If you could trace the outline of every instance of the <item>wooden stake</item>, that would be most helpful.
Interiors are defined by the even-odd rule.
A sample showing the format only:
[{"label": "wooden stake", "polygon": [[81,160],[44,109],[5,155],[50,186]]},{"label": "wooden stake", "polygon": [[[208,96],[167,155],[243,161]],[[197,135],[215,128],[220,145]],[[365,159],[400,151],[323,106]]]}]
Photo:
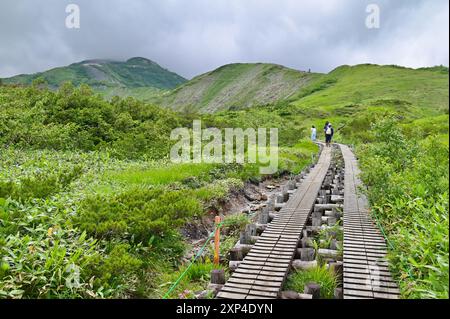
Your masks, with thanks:
[{"label": "wooden stake", "polygon": [[220,229],[219,225],[221,221],[221,220],[220,216],[216,216],[215,219],[215,227],[216,227],[214,243],[214,264],[217,268],[219,265],[219,254],[220,248],[219,244],[220,236]]}]

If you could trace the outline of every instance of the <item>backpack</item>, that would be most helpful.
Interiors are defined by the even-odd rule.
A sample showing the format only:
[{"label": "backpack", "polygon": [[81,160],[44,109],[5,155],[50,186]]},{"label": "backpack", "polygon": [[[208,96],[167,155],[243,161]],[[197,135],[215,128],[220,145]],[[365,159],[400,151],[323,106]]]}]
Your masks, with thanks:
[{"label": "backpack", "polygon": [[326,135],[331,135],[332,133],[332,129],[329,125],[326,130]]}]

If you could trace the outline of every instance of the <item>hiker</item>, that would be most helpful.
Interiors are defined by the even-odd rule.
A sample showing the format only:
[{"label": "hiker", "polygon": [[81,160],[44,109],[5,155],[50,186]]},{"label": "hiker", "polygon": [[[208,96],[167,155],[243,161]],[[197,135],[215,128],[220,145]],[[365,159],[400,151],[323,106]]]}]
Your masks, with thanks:
[{"label": "hiker", "polygon": [[328,127],[329,123],[328,121],[327,121],[323,129],[324,130],[324,134],[326,134],[326,131]]},{"label": "hiker", "polygon": [[330,147],[331,141],[334,134],[334,129],[331,124],[332,123],[328,123],[328,125],[325,130],[325,134],[326,146]]},{"label": "hiker", "polygon": [[314,125],[313,125],[311,129],[311,139],[314,143],[316,141],[317,133],[317,131]]}]

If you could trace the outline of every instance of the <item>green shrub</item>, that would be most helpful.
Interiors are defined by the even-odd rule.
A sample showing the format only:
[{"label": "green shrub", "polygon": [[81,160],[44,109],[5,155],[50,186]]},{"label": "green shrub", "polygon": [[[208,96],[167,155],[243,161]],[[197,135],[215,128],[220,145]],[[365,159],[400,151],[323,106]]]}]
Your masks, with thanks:
[{"label": "green shrub", "polygon": [[117,288],[126,282],[127,289],[135,288],[132,283],[138,281],[139,271],[143,265],[143,261],[130,253],[131,247],[128,243],[118,243],[112,247],[111,251],[104,257],[96,256],[95,260],[91,260],[89,265],[90,267],[91,275],[95,277],[95,285],[107,288],[115,288],[115,294],[118,293]]},{"label": "green shrub", "polygon": [[82,173],[82,166],[78,165],[73,166],[75,167],[63,169],[53,173],[40,172],[38,171],[28,176],[19,177],[18,182],[16,182],[9,180],[0,180],[0,198],[10,198],[24,200],[35,198],[45,198],[64,189],[66,187]]},{"label": "green shrub", "polygon": [[172,144],[169,137],[172,129],[179,126],[179,116],[170,111],[146,104],[131,98],[123,99],[116,99],[112,102],[107,102],[93,92],[86,84],[76,88],[69,83],[64,83],[57,92],[34,87],[22,88],[2,87],[0,103],[2,107],[0,111],[0,145],[30,148],[65,150],[77,149],[85,151],[100,150],[110,150],[113,155],[122,158],[144,158],[159,159],[167,156]]},{"label": "green shrub", "polygon": [[202,211],[202,206],[200,202],[194,198],[187,196],[184,191],[174,191],[161,188],[148,189],[140,188],[134,188],[107,199],[101,196],[89,197],[82,202],[77,216],[74,217],[74,221],[91,234],[101,238],[126,238],[130,239],[134,242],[142,242],[147,243],[152,236],[162,236],[167,233],[175,227],[181,226],[187,218],[200,214]]},{"label": "green shrub", "polygon": [[206,262],[197,262],[192,265],[189,269],[186,274],[186,278],[191,281],[204,281],[208,282],[210,279],[210,274],[213,269],[215,269],[214,265],[211,261],[207,260]]},{"label": "green shrub", "polygon": [[234,214],[226,216],[223,220],[223,224],[222,225],[223,231],[227,233],[228,234],[235,234],[241,231],[246,225],[250,223],[250,219],[248,215],[241,213],[237,214]]}]

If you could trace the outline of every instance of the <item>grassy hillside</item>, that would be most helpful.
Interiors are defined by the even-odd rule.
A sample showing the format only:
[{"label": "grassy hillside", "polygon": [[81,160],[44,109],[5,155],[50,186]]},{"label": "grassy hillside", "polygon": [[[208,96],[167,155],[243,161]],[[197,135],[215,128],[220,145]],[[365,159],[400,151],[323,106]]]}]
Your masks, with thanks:
[{"label": "grassy hillside", "polygon": [[368,65],[342,66],[334,70],[325,76],[321,77],[298,93],[294,100],[294,105],[318,111],[334,113],[342,111],[347,107],[363,105],[376,107],[386,105],[395,107],[400,111],[413,112],[414,116],[430,115],[429,111],[438,114],[448,109],[448,68],[438,68],[412,69],[395,66]]},{"label": "grassy hillside", "polygon": [[223,66],[213,71],[196,77],[188,82],[165,95],[157,102],[176,110],[180,110],[207,113],[231,109],[239,109],[249,107],[254,105],[269,104],[281,100],[287,99],[319,75],[306,73],[290,69],[277,65],[261,64],[232,64]]},{"label": "grassy hillside", "polygon": [[184,78],[163,68],[154,62],[144,58],[136,57],[123,62],[107,60],[87,60],[64,67],[55,68],[44,72],[26,75],[20,75],[2,80],[7,84],[30,84],[36,79],[41,78],[52,88],[58,88],[63,82],[70,81],[75,85],[86,84],[97,90],[123,89],[129,89],[145,87],[160,89],[171,89],[186,81]]},{"label": "grassy hillside", "polygon": [[276,112],[285,114],[289,118],[296,119],[301,118],[305,128],[309,128],[313,124],[320,128],[327,119],[335,124],[335,128],[340,128],[337,133],[345,137],[346,141],[357,140],[366,140],[365,132],[370,128],[370,124],[376,117],[390,112],[406,123],[418,119],[447,114],[449,109],[448,68],[441,67],[418,69],[412,69],[394,66],[367,65],[347,66],[339,67],[328,74],[317,78],[287,101],[276,105]]}]

